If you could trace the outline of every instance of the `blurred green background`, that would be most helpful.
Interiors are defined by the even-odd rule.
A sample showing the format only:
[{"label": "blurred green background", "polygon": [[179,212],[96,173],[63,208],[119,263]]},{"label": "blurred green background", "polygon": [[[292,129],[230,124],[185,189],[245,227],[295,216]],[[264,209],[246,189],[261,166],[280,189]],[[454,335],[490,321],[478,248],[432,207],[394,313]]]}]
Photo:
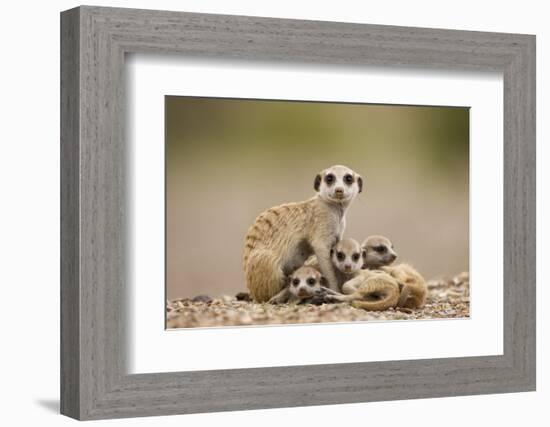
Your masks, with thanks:
[{"label": "blurred green background", "polygon": [[214,296],[232,294],[245,289],[241,257],[245,233],[258,214],[270,207],[287,202],[307,199],[314,194],[313,181],[318,172],[332,164],[344,164],[364,176],[364,189],[348,210],[345,236],[361,241],[370,234],[384,234],[392,240],[399,255],[398,262],[412,262],[427,279],[451,275],[468,270],[469,236],[469,108],[463,108],[227,99],[166,96],[167,298],[189,297],[199,294]]}]

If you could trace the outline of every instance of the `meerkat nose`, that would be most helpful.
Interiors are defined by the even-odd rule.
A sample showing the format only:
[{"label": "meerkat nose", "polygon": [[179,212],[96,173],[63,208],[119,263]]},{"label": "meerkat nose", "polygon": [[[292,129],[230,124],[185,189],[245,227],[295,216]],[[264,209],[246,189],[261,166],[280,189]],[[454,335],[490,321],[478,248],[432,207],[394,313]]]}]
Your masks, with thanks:
[{"label": "meerkat nose", "polygon": [[396,259],[397,258],[397,254],[396,253],[392,253],[394,254],[391,254],[391,259],[392,261]]},{"label": "meerkat nose", "polygon": [[336,187],[335,192],[337,194],[343,194],[344,191],[343,188],[339,188],[341,187],[337,188]]}]

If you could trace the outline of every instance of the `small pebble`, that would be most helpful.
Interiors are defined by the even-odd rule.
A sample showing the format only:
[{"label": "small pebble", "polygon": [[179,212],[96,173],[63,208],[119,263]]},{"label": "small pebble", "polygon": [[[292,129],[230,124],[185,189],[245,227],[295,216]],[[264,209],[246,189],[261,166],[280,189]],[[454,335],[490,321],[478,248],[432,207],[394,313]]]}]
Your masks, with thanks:
[{"label": "small pebble", "polygon": [[240,292],[236,294],[235,297],[238,301],[251,301],[251,298],[249,293],[247,292]]},{"label": "small pebble", "polygon": [[209,296],[205,295],[197,295],[199,296],[195,296],[192,300],[194,302],[211,303],[213,300]]}]

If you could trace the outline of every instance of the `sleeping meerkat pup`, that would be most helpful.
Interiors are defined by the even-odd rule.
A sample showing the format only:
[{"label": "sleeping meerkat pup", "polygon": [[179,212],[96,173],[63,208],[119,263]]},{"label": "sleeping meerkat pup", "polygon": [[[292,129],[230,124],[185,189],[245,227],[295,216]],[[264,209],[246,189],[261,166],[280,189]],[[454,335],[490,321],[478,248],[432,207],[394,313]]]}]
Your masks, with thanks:
[{"label": "sleeping meerkat pup", "polygon": [[354,278],[345,283],[342,287],[342,292],[346,294],[344,298],[332,297],[332,299],[347,300],[356,308],[381,311],[393,307],[416,309],[420,308],[426,303],[427,287],[425,280],[418,271],[408,264],[400,264],[396,266],[385,266],[378,270],[363,270]]},{"label": "sleeping meerkat pup", "polygon": [[343,292],[353,292],[348,295],[353,297],[351,304],[353,307],[371,311],[383,311],[392,307],[396,307],[399,301],[400,292],[399,285],[395,278],[385,272],[377,271],[362,270],[354,279],[345,283],[343,287]]},{"label": "sleeping meerkat pup", "polygon": [[321,275],[319,271],[312,267],[308,266],[302,266],[292,273],[288,278],[288,282],[287,286],[269,300],[269,303],[277,304],[286,303],[291,303],[304,304],[311,303],[319,305],[324,302],[325,295],[336,293],[326,287],[326,279]]},{"label": "sleeping meerkat pup", "polygon": [[397,280],[400,290],[400,296],[397,305],[399,307],[409,308],[414,309],[422,307],[426,303],[427,289],[427,285],[422,275],[410,265],[405,263],[394,266],[381,267],[383,271],[389,274]]},{"label": "sleeping meerkat pup", "polygon": [[376,235],[367,237],[361,246],[363,259],[363,269],[371,269],[369,270],[379,269],[384,266],[387,266],[393,263],[397,257],[397,254],[394,250],[392,242],[387,237]]},{"label": "sleeping meerkat pup", "polygon": [[345,227],[345,213],[350,204],[362,190],[363,182],[362,177],[346,166],[337,165],[325,169],[316,176],[314,182],[315,196],[305,201],[285,204],[271,208],[259,215],[246,234],[243,255],[243,264],[247,286],[253,299],[259,302],[267,301],[279,292],[285,285],[285,278],[302,265],[310,255],[315,253],[321,274],[326,278],[329,287],[334,290],[338,289],[336,274],[330,258],[330,250],[334,244],[340,240]]},{"label": "sleeping meerkat pup", "polygon": [[350,302],[353,307],[360,308],[371,311],[383,311],[398,304],[400,293],[399,285],[396,279],[386,272],[377,270],[360,270],[356,272],[354,277],[347,281],[342,286],[342,294],[329,295],[325,298],[329,302]]}]

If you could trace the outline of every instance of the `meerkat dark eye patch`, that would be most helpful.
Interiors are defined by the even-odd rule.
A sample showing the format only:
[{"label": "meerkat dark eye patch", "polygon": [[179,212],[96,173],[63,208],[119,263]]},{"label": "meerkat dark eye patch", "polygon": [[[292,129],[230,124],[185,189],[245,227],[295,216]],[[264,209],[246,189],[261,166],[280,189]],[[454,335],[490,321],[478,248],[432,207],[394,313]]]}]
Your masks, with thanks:
[{"label": "meerkat dark eye patch", "polygon": [[353,183],[354,181],[354,177],[350,174],[346,174],[344,177],[344,182],[348,185],[354,184]]},{"label": "meerkat dark eye patch", "polygon": [[320,174],[317,174],[314,181],[314,187],[315,191],[319,191],[321,182],[322,179]]},{"label": "meerkat dark eye patch", "polygon": [[385,253],[387,249],[385,246],[381,245],[380,246],[376,246],[374,249],[376,252],[381,253]]},{"label": "meerkat dark eye patch", "polygon": [[312,286],[316,284],[316,282],[315,278],[311,277],[309,279],[308,277],[307,284],[311,286]]},{"label": "meerkat dark eye patch", "polygon": [[357,262],[360,258],[360,254],[358,253],[354,253],[352,256],[352,260],[355,262]]},{"label": "meerkat dark eye patch", "polygon": [[332,174],[330,173],[325,176],[325,180],[326,184],[330,186],[331,185],[335,182],[335,176]]},{"label": "meerkat dark eye patch", "polygon": [[294,286],[298,286],[300,283],[300,279],[296,278],[295,277],[292,281],[292,283]]},{"label": "meerkat dark eye patch", "polygon": [[337,252],[337,258],[340,262],[341,261],[345,260],[345,254],[342,252]]}]

